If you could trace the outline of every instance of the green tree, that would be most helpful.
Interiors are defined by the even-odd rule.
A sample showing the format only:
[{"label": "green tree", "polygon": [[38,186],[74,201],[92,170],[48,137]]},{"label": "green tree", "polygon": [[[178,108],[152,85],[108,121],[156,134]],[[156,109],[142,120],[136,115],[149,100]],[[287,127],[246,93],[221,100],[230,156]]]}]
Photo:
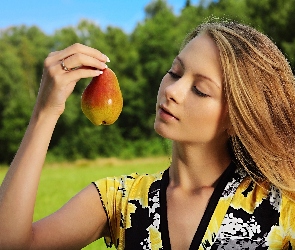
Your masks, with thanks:
[{"label": "green tree", "polygon": [[268,35],[278,46],[287,56],[291,62],[292,68],[294,73],[295,65],[294,53],[295,49],[295,32],[293,31],[295,26],[295,0],[275,1],[277,0],[263,0],[259,1],[251,0],[246,0],[249,17],[252,21],[253,25]]},{"label": "green tree", "polygon": [[0,124],[0,162],[10,162],[17,149],[27,125],[35,100],[39,82],[41,77],[43,65],[43,59],[41,63],[40,58],[44,58],[48,53],[48,47],[50,39],[45,39],[48,37],[36,27],[31,27],[22,26],[18,27],[12,27],[1,32],[0,37],[0,84],[0,115],[1,119]]},{"label": "green tree", "polygon": [[210,12],[213,16],[217,18],[228,19],[237,21],[248,24],[250,20],[249,19],[247,4],[245,0],[221,0],[217,1],[213,1],[209,4],[207,9],[208,13],[208,17]]},{"label": "green tree", "polygon": [[25,74],[22,68],[22,63],[17,54],[17,50],[13,46],[1,41],[0,46],[1,53],[0,54],[0,101],[0,144],[0,161],[6,163],[11,161],[18,147],[28,120],[29,114],[28,109],[32,107],[29,102],[28,98],[29,94],[26,87]]},{"label": "green tree", "polygon": [[192,5],[190,0],[186,0],[185,7],[186,8],[191,6]]},{"label": "green tree", "polygon": [[161,8],[151,8],[147,5],[146,10],[153,9],[153,12],[149,11],[148,12],[144,23],[138,25],[132,35],[132,40],[137,49],[139,57],[138,65],[142,77],[140,81],[140,93],[138,97],[142,99],[145,105],[140,111],[140,117],[138,117],[138,124],[140,124],[142,136],[148,137],[154,135],[153,126],[155,111],[156,98],[159,85],[163,76],[170,67],[173,59],[176,55],[179,47],[178,43],[179,39],[176,29],[172,28],[177,25],[177,19],[169,6],[162,4],[166,1],[152,1],[151,6],[161,6]]},{"label": "green tree", "polygon": [[153,0],[145,7],[145,11],[146,19],[150,19],[157,15],[159,12],[168,11],[166,10],[172,11],[172,8],[168,6],[166,0]]},{"label": "green tree", "polygon": [[38,88],[39,79],[41,78],[43,66],[43,60],[47,55],[52,44],[50,38],[43,33],[40,29],[35,26],[29,27],[23,25],[18,27],[12,27],[8,29],[1,34],[1,40],[3,43],[7,43],[14,47],[17,55],[20,60],[25,74],[23,77],[24,83],[29,93],[29,98],[34,101]]}]

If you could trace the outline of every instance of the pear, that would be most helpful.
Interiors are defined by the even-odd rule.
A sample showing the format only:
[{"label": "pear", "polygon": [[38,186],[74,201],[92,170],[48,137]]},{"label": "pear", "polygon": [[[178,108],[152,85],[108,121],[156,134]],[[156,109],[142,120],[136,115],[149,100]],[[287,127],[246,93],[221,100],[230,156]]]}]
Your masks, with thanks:
[{"label": "pear", "polygon": [[106,68],[101,75],[93,78],[89,84],[85,89],[82,94],[81,99],[81,107],[83,112],[88,119],[95,125],[110,125],[114,123],[118,118],[122,110],[123,104],[123,99],[118,80],[114,72],[110,68]]}]

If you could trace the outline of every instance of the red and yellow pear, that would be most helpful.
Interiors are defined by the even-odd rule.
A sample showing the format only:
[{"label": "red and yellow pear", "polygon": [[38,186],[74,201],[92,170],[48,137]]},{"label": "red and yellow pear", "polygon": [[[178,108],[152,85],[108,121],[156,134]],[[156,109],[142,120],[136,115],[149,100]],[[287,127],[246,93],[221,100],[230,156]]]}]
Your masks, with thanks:
[{"label": "red and yellow pear", "polygon": [[81,107],[83,112],[88,119],[95,125],[110,125],[114,123],[118,118],[122,110],[123,104],[123,99],[118,80],[114,72],[110,68],[106,68],[100,76],[94,77],[85,89],[82,94],[81,101]]}]

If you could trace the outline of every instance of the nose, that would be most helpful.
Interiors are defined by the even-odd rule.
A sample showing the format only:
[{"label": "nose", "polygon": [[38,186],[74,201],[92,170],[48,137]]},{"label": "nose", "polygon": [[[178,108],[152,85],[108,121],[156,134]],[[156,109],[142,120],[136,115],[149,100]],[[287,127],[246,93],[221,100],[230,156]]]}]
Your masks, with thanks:
[{"label": "nose", "polygon": [[187,91],[182,79],[179,79],[179,80],[167,86],[166,85],[165,91],[165,95],[167,99],[179,104],[182,103],[185,97]]}]

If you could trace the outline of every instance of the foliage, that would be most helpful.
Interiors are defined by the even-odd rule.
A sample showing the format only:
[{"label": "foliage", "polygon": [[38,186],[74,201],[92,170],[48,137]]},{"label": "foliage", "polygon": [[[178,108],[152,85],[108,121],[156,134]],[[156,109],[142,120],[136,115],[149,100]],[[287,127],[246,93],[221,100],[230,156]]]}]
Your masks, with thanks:
[{"label": "foliage", "polygon": [[124,158],[142,156],[167,154],[169,147],[166,141],[160,138],[153,130],[156,98],[159,84],[163,76],[170,67],[172,60],[178,52],[184,36],[196,26],[213,15],[217,18],[224,18],[233,19],[253,26],[269,35],[288,58],[293,69],[295,69],[295,33],[293,29],[295,22],[295,0],[278,1],[274,0],[203,0],[197,5],[193,5],[191,1],[183,0],[183,8],[179,14],[175,14],[172,7],[164,0],[152,0],[145,8],[146,15],[144,20],[138,24],[131,34],[127,34],[119,28],[110,26],[103,30],[95,23],[90,20],[84,19],[75,27],[64,27],[50,36],[45,34],[36,26],[29,27],[25,26],[11,27],[0,32],[0,163],[6,163],[10,162],[17,149],[25,130],[31,114],[38,90],[38,85],[42,75],[43,61],[51,51],[60,50],[74,43],[79,42],[98,49],[109,56],[111,61],[108,65],[116,72],[123,93],[124,103],[123,111],[119,119],[113,126],[94,127],[83,114],[80,108],[80,95],[91,79],[81,80],[68,100],[66,106],[66,110],[59,121],[54,132],[50,146],[50,155],[59,159],[91,158],[116,156]]}]

